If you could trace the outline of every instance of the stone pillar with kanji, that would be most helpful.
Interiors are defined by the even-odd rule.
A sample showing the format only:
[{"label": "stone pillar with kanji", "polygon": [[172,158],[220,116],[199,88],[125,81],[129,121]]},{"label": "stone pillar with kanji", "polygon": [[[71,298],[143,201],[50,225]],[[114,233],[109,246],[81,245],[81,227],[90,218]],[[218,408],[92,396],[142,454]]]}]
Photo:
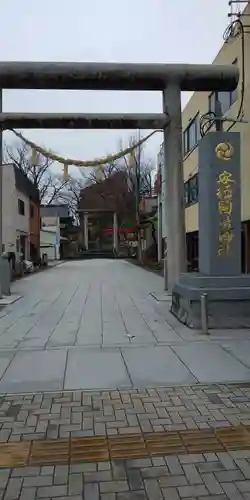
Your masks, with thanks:
[{"label": "stone pillar with kanji", "polygon": [[199,148],[199,272],[204,275],[217,276],[233,276],[241,274],[241,200],[240,177],[240,134],[236,132],[210,132],[200,141]]},{"label": "stone pillar with kanji", "polygon": [[[241,273],[241,223],[240,134],[236,132],[209,132],[200,140],[199,148],[199,273],[183,273],[173,290],[172,297],[171,312],[183,323],[194,329],[204,329],[204,313],[206,317],[206,329],[235,329],[237,334],[238,329],[250,328],[250,275]],[[205,294],[207,298],[205,312],[201,305],[201,297]]]}]

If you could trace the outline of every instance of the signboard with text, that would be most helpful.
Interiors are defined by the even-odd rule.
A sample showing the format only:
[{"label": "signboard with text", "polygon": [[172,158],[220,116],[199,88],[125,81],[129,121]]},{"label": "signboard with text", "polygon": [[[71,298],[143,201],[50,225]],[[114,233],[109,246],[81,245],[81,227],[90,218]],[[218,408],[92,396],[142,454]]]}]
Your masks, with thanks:
[{"label": "signboard with text", "polygon": [[240,134],[236,132],[210,132],[199,142],[199,271],[204,274],[225,276],[241,274],[241,205],[240,172]]}]

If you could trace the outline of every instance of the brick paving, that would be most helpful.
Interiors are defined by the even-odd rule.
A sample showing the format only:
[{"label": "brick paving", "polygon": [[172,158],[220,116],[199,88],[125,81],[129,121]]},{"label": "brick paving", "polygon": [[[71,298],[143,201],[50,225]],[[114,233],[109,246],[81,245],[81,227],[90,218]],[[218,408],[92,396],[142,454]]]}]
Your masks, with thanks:
[{"label": "brick paving", "polygon": [[137,459],[131,460],[118,460],[101,462],[51,466],[4,469],[0,469],[0,498],[6,500],[13,500],[18,499],[25,500],[65,498],[76,500],[84,499],[93,500],[179,500],[184,498],[188,500],[202,499],[219,500],[250,500],[250,450],[225,453],[190,454],[186,455]]},{"label": "brick paving", "polygon": [[24,440],[49,439],[67,438],[73,436],[123,435],[144,432],[152,432],[175,431],[220,428],[229,426],[250,425],[250,383],[241,386],[231,385],[191,386],[136,390],[137,389],[93,392],[87,392],[77,391],[69,392],[4,395],[0,396],[0,442],[10,442]]},{"label": "brick paving", "polygon": [[[137,432],[143,433],[165,431],[228,428],[250,425],[250,384],[234,385],[226,385],[172,387],[159,389],[88,392],[79,391],[51,393],[12,395],[2,395],[0,401],[0,438],[2,443],[35,440],[48,440],[68,437],[75,438],[83,436],[124,436]],[[250,500],[250,448],[248,449],[234,449],[230,451],[160,456],[127,460],[123,459],[99,462],[20,467],[12,469],[0,468],[0,499],[9,500],[57,499],[67,498],[73,500],[87,499],[92,500],[176,500],[185,499]]]}]

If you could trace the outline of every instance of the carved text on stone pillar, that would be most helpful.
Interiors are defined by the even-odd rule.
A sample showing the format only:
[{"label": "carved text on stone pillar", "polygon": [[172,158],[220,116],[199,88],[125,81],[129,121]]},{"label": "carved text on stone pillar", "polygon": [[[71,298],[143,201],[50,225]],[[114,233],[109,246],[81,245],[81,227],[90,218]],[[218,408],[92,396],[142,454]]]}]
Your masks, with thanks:
[{"label": "carved text on stone pillar", "polygon": [[233,178],[232,179],[232,174],[224,170],[223,172],[218,175],[217,182],[218,186],[217,192],[218,204],[218,208],[220,219],[220,228],[219,237],[218,256],[226,256],[230,253],[231,245],[234,236],[233,231],[232,221],[233,199],[233,193],[232,186],[235,182]]}]

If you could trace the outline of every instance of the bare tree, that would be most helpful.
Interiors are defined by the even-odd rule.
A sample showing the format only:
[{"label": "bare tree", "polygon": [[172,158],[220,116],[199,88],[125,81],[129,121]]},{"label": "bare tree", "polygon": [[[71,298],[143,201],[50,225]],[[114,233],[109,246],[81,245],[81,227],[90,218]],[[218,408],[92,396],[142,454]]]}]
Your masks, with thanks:
[{"label": "bare tree", "polygon": [[5,144],[4,149],[4,163],[12,163],[24,173],[32,182],[39,191],[40,193],[40,201],[44,204],[50,204],[57,201],[62,190],[66,188],[67,181],[63,180],[63,176],[59,176],[54,173],[52,167],[52,161],[38,154],[37,156],[36,165],[32,165],[32,161],[30,147],[20,140],[11,145]]},{"label": "bare tree", "polygon": [[[38,189],[40,193],[40,199],[42,204],[61,203],[65,203],[69,206],[71,214],[75,222],[79,223],[78,209],[81,198],[81,193],[84,188],[90,185],[96,184],[100,184],[99,195],[104,198],[110,195],[101,187],[104,186],[103,181],[112,177],[115,173],[122,172],[126,178],[129,196],[124,191],[115,193],[116,199],[116,203],[121,219],[134,215],[136,210],[136,197],[138,194],[138,202],[142,196],[152,194],[152,178],[153,166],[150,161],[145,161],[141,147],[135,149],[134,159],[135,163],[134,166],[130,166],[126,157],[94,169],[79,168],[78,171],[80,175],[76,177],[69,175],[68,180],[64,180],[63,175],[58,173],[53,170],[53,162],[39,154],[37,156],[36,165],[32,164],[31,152],[30,147],[26,145],[23,141],[19,140],[12,144],[5,144],[4,153],[4,161],[7,163],[12,163],[18,168],[23,171]],[[130,142],[132,146],[136,142],[136,138],[131,138]]]},{"label": "bare tree", "polygon": [[[151,159],[146,158],[144,150],[144,145],[138,145],[132,152],[131,162],[126,156],[123,160],[123,165],[125,166],[130,183],[139,199],[144,196],[151,196],[153,193],[153,179],[154,165]],[[131,147],[135,145],[141,137],[132,136],[130,139],[130,143]],[[122,143],[120,146],[122,150]]]},{"label": "bare tree", "polygon": [[[69,208],[72,217],[75,224],[79,224],[79,215],[78,210],[81,197],[81,190],[83,189],[87,179],[81,178],[76,178],[72,176],[69,176],[68,181],[62,187],[56,198],[57,203],[67,204]],[[58,183],[63,183],[59,174],[58,179]]]}]

